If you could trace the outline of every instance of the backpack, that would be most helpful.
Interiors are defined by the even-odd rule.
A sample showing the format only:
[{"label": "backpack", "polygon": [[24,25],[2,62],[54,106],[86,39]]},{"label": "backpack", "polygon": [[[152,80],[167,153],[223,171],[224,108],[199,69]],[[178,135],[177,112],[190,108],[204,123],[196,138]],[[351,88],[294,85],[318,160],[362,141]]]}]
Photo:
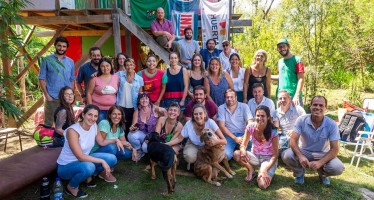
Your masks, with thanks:
[{"label": "backpack", "polygon": [[52,146],[53,144],[53,137],[55,129],[51,127],[47,126],[43,124],[39,124],[35,129],[33,136],[33,137],[39,146]]},{"label": "backpack", "polygon": [[339,125],[339,129],[340,133],[341,141],[354,142],[358,132],[364,130],[365,124],[365,119],[361,113],[359,112],[348,112],[346,113],[345,113]]}]

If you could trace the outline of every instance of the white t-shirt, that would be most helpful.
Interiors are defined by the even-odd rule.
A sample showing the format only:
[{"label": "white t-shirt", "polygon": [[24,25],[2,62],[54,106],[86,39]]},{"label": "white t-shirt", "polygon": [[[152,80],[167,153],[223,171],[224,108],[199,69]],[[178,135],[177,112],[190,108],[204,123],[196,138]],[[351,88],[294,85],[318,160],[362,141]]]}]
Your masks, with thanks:
[{"label": "white t-shirt", "polygon": [[231,68],[230,68],[226,71],[230,74],[230,78],[231,77],[233,81],[234,89],[237,92],[242,92],[243,90],[243,85],[244,81],[245,71],[243,68],[239,67],[239,71],[238,76],[237,78],[234,78],[232,72]]},{"label": "white t-shirt", "polygon": [[[189,138],[190,141],[194,144],[198,146],[203,146],[205,142],[201,142],[199,136],[197,136],[193,126],[192,120],[189,120],[184,126],[181,132],[181,135],[185,138]],[[209,128],[213,130],[215,133],[218,129],[218,125],[213,120],[209,118],[205,123],[204,129],[205,128]]]},{"label": "white t-shirt", "polygon": [[95,140],[98,130],[97,132],[97,127],[96,123],[93,124],[88,131],[84,130],[80,125],[79,122],[78,122],[68,127],[64,132],[65,142],[60,155],[57,160],[57,163],[61,165],[65,165],[78,160],[72,151],[70,147],[68,142],[68,138],[66,137],[67,131],[67,130],[72,129],[74,129],[79,135],[79,143],[83,154],[88,155],[95,144]]},{"label": "white t-shirt", "polygon": [[229,54],[228,58],[225,54],[223,50],[219,55],[219,58],[222,64],[223,70],[226,71],[229,69],[230,69],[231,65],[229,59],[230,56],[231,54],[236,53],[234,49],[231,49],[230,55]]}]

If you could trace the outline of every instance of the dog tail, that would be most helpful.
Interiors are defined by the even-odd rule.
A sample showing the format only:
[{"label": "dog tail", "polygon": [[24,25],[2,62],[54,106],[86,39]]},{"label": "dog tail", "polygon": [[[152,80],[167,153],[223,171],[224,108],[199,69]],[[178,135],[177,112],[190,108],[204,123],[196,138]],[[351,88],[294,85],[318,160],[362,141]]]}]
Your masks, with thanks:
[{"label": "dog tail", "polygon": [[180,176],[195,177],[196,177],[194,173],[185,171],[183,170],[176,170],[176,175]]}]

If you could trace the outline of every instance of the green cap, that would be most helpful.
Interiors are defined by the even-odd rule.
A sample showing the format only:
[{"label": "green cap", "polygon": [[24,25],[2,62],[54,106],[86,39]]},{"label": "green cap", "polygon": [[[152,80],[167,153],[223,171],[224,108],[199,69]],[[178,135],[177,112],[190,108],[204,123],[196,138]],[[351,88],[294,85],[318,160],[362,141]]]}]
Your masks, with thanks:
[{"label": "green cap", "polygon": [[282,44],[287,44],[288,46],[289,43],[287,39],[285,38],[283,38],[279,40],[277,44],[277,45]]}]

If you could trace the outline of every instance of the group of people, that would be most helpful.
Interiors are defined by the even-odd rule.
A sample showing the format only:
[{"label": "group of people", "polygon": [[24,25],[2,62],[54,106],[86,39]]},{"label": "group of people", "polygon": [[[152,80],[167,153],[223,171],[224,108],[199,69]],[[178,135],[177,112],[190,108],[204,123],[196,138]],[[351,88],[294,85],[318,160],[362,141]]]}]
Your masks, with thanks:
[{"label": "group of people", "polygon": [[[62,146],[62,152],[58,159],[58,176],[69,181],[65,192],[75,197],[87,197],[86,193],[78,188],[83,181],[88,187],[95,187],[94,175],[108,182],[117,181],[112,173],[118,160],[129,159],[137,161],[147,153],[147,135],[156,131],[166,144],[172,147],[177,154],[182,153],[189,167],[195,162],[199,148],[204,145],[225,145],[226,158],[233,159],[248,169],[245,181],[257,180],[259,187],[265,189],[270,185],[280,156],[285,164],[289,166],[294,173],[295,183],[303,184],[305,169],[317,170],[321,180],[326,186],[330,184],[328,176],[341,174],[344,169],[342,162],[337,158],[339,134],[337,126],[334,121],[324,115],[327,105],[327,100],[321,96],[314,97],[311,102],[311,114],[306,114],[303,108],[302,93],[304,68],[301,58],[290,53],[290,46],[287,39],[281,39],[276,46],[283,58],[278,61],[279,78],[276,107],[270,98],[271,88],[271,71],[266,65],[267,56],[265,50],[257,50],[252,65],[246,69],[242,69],[239,54],[230,48],[230,41],[224,41],[222,53],[215,48],[216,41],[212,39],[207,41],[207,49],[199,49],[192,40],[192,29],[186,28],[185,33],[186,37],[180,46],[181,52],[173,52],[169,53],[170,65],[166,70],[157,69],[157,56],[149,55],[146,61],[146,68],[137,72],[134,60],[121,53],[116,56],[114,64],[108,59],[103,57],[100,48],[92,47],[89,51],[90,61],[80,67],[77,77],[74,77],[74,62],[64,54],[70,43],[63,37],[58,37],[55,42],[56,52],[43,61],[40,68],[39,82],[45,98],[45,124],[55,126],[56,146]],[[163,9],[157,9],[157,18],[152,26],[152,31],[158,41],[166,41],[165,47],[175,49],[174,35],[158,29],[170,25],[163,17]],[[74,86],[75,84],[83,102],[87,104],[79,117],[75,119],[72,107],[75,101]],[[205,144],[200,140],[201,131],[205,128],[210,128],[219,137],[218,141]],[[255,173],[254,166],[260,166],[259,172]]]}]

